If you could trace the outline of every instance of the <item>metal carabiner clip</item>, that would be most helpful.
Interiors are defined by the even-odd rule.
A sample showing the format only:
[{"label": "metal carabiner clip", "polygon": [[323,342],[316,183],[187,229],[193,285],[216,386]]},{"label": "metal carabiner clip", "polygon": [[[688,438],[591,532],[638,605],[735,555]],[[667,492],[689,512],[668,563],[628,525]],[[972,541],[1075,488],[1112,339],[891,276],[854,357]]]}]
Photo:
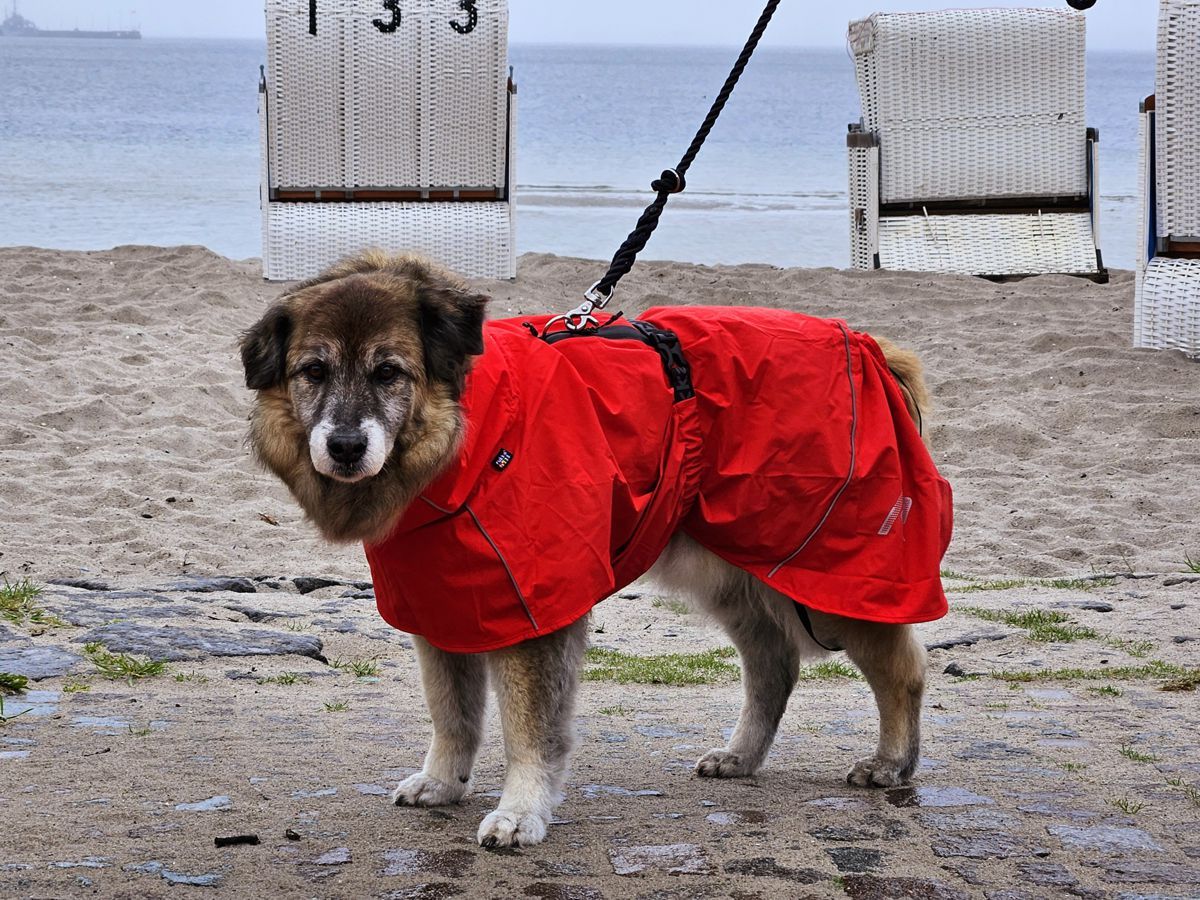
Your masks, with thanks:
[{"label": "metal carabiner clip", "polygon": [[547,322],[544,330],[548,331],[556,325],[561,322],[568,331],[579,332],[600,326],[598,320],[593,314],[594,310],[603,309],[612,298],[616,289],[610,289],[606,296],[598,290],[600,282],[596,281],[584,294],[584,301],[579,305],[567,313],[554,317]]}]

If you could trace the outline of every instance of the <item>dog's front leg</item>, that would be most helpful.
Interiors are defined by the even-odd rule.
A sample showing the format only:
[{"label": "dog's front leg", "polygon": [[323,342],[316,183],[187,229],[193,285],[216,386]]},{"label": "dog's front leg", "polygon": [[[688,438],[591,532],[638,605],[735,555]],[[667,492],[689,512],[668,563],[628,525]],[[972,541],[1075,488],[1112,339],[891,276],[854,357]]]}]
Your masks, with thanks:
[{"label": "dog's front leg", "polygon": [[544,840],[554,807],[560,801],[569,757],[574,741],[574,707],[579,671],[587,641],[587,616],[558,632],[489,654],[491,673],[499,704],[505,742],[506,777],[498,808],[483,819],[478,832],[479,843],[488,848],[534,845]]},{"label": "dog's front leg", "polygon": [[487,672],[485,658],[480,655],[454,654],[437,649],[421,638],[414,636],[426,701],[433,723],[434,734],[422,771],[402,781],[391,796],[395,805],[440,806],[458,802],[469,792],[472,770],[481,740],[486,702]]}]

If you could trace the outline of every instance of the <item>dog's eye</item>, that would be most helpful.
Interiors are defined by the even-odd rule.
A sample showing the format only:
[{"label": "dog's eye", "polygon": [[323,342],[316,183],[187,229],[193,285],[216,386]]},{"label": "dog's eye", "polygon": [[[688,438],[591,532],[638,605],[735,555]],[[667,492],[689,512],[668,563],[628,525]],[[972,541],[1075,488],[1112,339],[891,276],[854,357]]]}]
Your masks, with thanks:
[{"label": "dog's eye", "polygon": [[312,383],[321,383],[325,378],[326,374],[326,370],[324,365],[320,363],[310,363],[304,367],[302,371],[304,376]]},{"label": "dog's eye", "polygon": [[389,364],[384,364],[375,369],[375,377],[380,383],[389,384],[395,381],[401,375],[401,370],[397,366]]}]

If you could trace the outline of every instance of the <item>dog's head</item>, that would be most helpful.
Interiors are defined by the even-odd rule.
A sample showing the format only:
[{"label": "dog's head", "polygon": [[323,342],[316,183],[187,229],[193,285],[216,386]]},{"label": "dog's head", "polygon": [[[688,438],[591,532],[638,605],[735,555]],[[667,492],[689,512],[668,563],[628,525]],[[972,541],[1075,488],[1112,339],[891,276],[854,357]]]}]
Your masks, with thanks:
[{"label": "dog's head", "polygon": [[[487,297],[471,292],[451,276],[418,259],[371,253],[348,260],[282,296],[242,338],[241,351],[247,387],[260,392],[250,438],[260,458],[287,483],[319,526],[330,535],[314,503],[329,504],[331,485],[362,486],[390,470],[393,478],[414,479],[437,474],[414,471],[399,459],[424,439],[445,451],[457,436],[444,433],[460,427],[453,415],[472,358],[483,352],[482,328]],[[423,468],[429,468],[430,447],[416,453]]]}]

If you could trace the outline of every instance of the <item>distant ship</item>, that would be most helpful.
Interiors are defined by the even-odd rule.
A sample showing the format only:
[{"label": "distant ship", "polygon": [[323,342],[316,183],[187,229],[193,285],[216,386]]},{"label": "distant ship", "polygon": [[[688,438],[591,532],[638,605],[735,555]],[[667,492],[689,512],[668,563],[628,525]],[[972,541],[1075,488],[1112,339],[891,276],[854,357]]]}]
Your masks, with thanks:
[{"label": "distant ship", "polygon": [[20,15],[14,2],[11,13],[0,25],[0,37],[100,38],[141,40],[142,35],[138,29],[100,31],[75,29],[71,30],[44,30],[39,28],[31,21]]}]

